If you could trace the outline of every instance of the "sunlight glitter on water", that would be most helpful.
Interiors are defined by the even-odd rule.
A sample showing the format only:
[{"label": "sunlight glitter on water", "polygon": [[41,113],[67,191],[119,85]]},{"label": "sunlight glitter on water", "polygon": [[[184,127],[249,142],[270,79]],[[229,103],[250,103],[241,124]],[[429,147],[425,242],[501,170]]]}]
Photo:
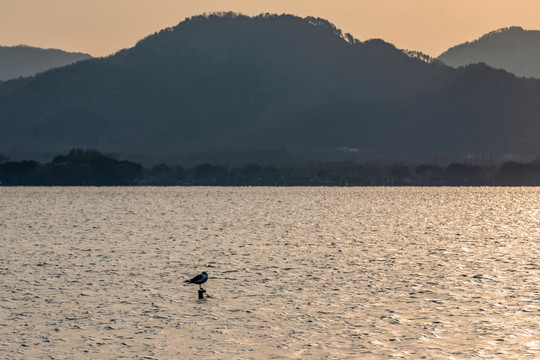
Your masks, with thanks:
[{"label": "sunlight glitter on water", "polygon": [[[540,265],[539,189],[531,188],[0,188],[0,275],[0,357],[10,359],[52,357],[56,359],[87,358],[269,358],[468,359],[476,357],[514,359],[539,358]],[[182,281],[204,270],[211,275],[205,286],[211,298],[197,300],[196,285],[186,285]]]}]

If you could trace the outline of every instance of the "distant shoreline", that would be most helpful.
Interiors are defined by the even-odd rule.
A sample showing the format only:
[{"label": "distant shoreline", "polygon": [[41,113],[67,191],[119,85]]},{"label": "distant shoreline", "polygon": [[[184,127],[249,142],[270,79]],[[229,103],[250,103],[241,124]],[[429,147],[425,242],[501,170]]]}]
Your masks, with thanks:
[{"label": "distant shoreline", "polygon": [[93,150],[73,149],[67,156],[59,155],[49,163],[44,163],[28,160],[16,162],[4,160],[0,165],[0,186],[191,186],[279,186],[288,187],[295,186],[328,187],[405,186],[426,186],[430,187],[447,186],[540,186],[540,162],[521,163],[511,161],[498,165],[483,166],[465,163],[452,163],[447,166],[440,166],[427,164],[411,165],[384,165],[373,163],[336,162],[301,166],[263,166],[253,163],[233,168],[205,163],[194,167],[170,166],[161,164],[148,169],[134,162],[117,160]]}]

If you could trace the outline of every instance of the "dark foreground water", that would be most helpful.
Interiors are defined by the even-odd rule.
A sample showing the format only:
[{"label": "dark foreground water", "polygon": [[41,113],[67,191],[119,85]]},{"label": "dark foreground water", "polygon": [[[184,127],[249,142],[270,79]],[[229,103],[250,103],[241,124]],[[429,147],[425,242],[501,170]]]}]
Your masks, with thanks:
[{"label": "dark foreground water", "polygon": [[[193,358],[226,359],[423,359],[540,359],[540,188],[188,188],[0,188],[0,359],[184,359]],[[183,284],[183,280],[205,270],[211,278],[204,286],[211,297],[198,301],[196,285]]]}]

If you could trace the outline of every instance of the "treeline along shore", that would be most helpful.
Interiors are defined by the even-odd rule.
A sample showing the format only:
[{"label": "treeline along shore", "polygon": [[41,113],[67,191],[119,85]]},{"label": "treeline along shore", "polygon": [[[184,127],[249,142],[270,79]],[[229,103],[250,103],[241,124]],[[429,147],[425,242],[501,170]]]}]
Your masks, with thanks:
[{"label": "treeline along shore", "polygon": [[447,166],[440,166],[427,164],[411,165],[383,165],[376,163],[359,164],[351,162],[328,163],[305,166],[289,166],[285,167],[263,166],[253,163],[240,167],[233,168],[205,163],[189,168],[161,164],[148,169],[134,162],[117,160],[94,150],[73,149],[66,155],[58,155],[49,163],[40,163],[32,160],[10,161],[5,157],[0,156],[0,185],[5,186],[193,186],[536,186],[540,185],[540,161],[522,163],[510,161],[497,165],[482,166],[465,163],[452,163]]}]

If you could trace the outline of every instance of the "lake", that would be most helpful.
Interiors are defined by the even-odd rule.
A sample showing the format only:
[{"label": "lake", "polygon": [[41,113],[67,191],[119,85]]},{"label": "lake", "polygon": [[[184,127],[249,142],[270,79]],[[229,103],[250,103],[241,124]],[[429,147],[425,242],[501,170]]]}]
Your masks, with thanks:
[{"label": "lake", "polygon": [[[540,188],[464,188],[184,187],[35,187],[7,188],[0,188],[0,358],[7,359],[341,359],[469,359],[473,358],[540,359]],[[196,285],[183,282],[205,270],[210,277],[203,286],[209,296],[199,301]]]}]

